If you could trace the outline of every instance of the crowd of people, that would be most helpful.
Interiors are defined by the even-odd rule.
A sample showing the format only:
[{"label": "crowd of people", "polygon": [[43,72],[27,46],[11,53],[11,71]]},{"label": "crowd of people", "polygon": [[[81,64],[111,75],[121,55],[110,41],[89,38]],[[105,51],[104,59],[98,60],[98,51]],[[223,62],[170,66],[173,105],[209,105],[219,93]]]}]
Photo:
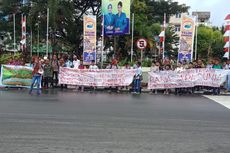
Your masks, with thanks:
[{"label": "crowd of people", "polygon": [[[33,72],[33,76],[31,88],[30,93],[31,95],[35,82],[41,82],[41,87],[38,84],[37,88],[40,90],[37,90],[37,94],[41,94],[41,88],[47,89],[50,88],[67,88],[67,85],[62,85],[64,84],[59,85],[58,82],[59,67],[65,67],[77,69],[89,69],[94,70],[99,69],[94,60],[92,60],[90,65],[83,65],[83,61],[78,59],[78,57],[74,55],[73,58],[69,58],[69,56],[65,55],[58,59],[56,55],[53,55],[51,59],[49,59],[46,57],[43,58],[35,57],[32,58]],[[204,68],[213,69],[221,69],[230,70],[230,60],[221,63],[219,59],[215,58],[213,59],[209,59],[207,63],[200,59],[189,63],[185,61],[180,62],[176,62],[170,59],[166,59],[162,62],[161,60],[154,60],[151,66],[150,71],[154,72],[167,71],[175,71],[179,72],[188,69]],[[136,74],[133,79],[133,82],[131,86],[125,88],[135,93],[141,93],[143,74],[142,76],[142,71],[141,62],[137,61],[133,66],[127,63],[122,67],[118,66],[118,60],[114,59],[104,68],[107,69],[135,69]],[[155,93],[162,92],[165,94],[169,94],[171,92],[175,92],[175,94],[194,93],[194,91],[207,89],[212,91],[213,94],[220,94],[220,88],[214,88],[198,86],[193,88],[181,88],[173,90],[166,89],[162,91],[163,90],[151,90]],[[8,63],[10,65],[25,65],[24,61],[16,62],[11,58]],[[230,91],[230,80],[229,78],[223,87],[225,91]],[[85,88],[84,85],[76,88],[82,92],[83,92]],[[115,87],[115,91],[120,92],[118,91],[124,87]],[[110,92],[112,88],[109,88]],[[92,88],[95,89],[96,87]]]}]

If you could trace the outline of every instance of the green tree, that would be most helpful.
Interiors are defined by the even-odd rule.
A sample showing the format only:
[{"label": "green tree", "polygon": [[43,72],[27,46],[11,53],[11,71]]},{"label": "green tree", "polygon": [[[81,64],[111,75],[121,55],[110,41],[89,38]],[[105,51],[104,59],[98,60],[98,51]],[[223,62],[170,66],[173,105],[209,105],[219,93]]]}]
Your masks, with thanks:
[{"label": "green tree", "polygon": [[218,28],[214,28],[203,26],[199,26],[198,29],[197,50],[198,52],[198,58],[204,59],[208,59],[210,57],[215,57],[222,58],[224,53],[223,50],[224,43],[223,39],[223,35],[219,29]]}]

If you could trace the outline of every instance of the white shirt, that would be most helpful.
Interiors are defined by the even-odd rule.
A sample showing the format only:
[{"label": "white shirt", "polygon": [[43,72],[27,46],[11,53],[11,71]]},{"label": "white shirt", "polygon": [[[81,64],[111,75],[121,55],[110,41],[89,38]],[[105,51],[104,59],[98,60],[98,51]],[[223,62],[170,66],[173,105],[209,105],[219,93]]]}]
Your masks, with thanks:
[{"label": "white shirt", "polygon": [[230,64],[226,64],[226,66],[222,69],[229,70],[230,68]]},{"label": "white shirt", "polygon": [[186,70],[182,67],[177,67],[175,70],[175,71],[180,72]]},{"label": "white shirt", "polygon": [[78,68],[80,64],[80,60],[76,59],[78,60],[74,60],[73,63],[75,69],[79,69]]},{"label": "white shirt", "polygon": [[136,69],[136,76],[137,76],[140,75],[138,76],[142,75],[142,69],[143,68],[139,67],[137,68]]},{"label": "white shirt", "polygon": [[159,66],[153,66],[152,68],[151,66],[151,71],[154,72],[159,72],[160,70]]},{"label": "white shirt", "polygon": [[99,68],[98,67],[97,65],[90,65],[89,69],[91,70],[95,70]]}]

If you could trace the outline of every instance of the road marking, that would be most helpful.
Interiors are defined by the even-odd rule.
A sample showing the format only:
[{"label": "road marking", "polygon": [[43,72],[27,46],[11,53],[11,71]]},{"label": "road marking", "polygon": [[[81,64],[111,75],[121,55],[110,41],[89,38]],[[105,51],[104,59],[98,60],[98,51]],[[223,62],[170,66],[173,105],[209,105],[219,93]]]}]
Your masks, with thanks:
[{"label": "road marking", "polygon": [[230,96],[213,96],[205,95],[207,96],[203,96],[210,99],[220,104],[229,109],[230,109]]}]

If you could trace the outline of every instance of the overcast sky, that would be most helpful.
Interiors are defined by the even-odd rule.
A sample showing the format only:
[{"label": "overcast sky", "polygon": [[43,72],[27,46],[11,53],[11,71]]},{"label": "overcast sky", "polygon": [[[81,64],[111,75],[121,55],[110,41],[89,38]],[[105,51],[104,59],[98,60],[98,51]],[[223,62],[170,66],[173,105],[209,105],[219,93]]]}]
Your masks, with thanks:
[{"label": "overcast sky", "polygon": [[229,15],[230,13],[230,0],[174,0],[177,1],[180,3],[183,3],[191,7],[189,11],[191,13],[193,11],[210,11],[211,13],[211,22],[213,26],[222,26],[224,22],[224,20],[228,13]]}]

